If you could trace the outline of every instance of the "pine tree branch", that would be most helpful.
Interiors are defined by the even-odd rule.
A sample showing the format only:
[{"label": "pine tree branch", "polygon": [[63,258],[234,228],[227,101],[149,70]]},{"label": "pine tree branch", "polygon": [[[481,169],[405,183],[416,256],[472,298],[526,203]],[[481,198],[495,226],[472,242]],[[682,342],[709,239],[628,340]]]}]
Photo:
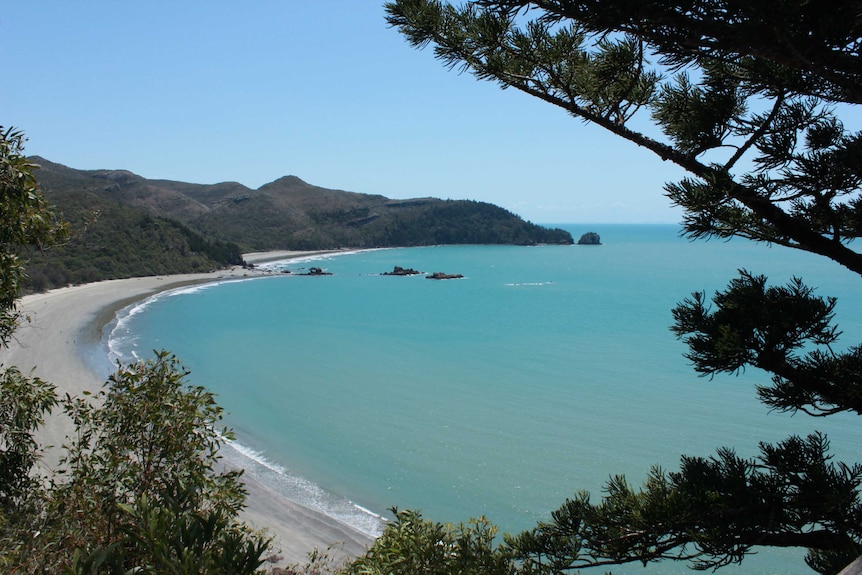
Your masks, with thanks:
[{"label": "pine tree branch", "polygon": [[[852,250],[839,241],[827,238],[813,231],[807,222],[796,219],[753,189],[733,181],[727,196],[738,201],[749,209],[758,217],[770,223],[780,234],[769,241],[815,253],[829,258],[862,276],[862,255]],[[696,159],[669,146],[591,112],[573,101],[565,100],[543,91],[534,89],[524,83],[516,82],[516,77],[505,79],[507,84],[537,98],[562,108],[579,117],[596,124],[629,141],[650,150],[666,161],[670,161],[695,175],[708,180],[729,180],[727,172],[706,165]],[[783,240],[781,236],[792,239],[795,243]],[[752,235],[752,239],[763,240],[764,238]]]},{"label": "pine tree branch", "polygon": [[742,157],[745,153],[755,145],[770,128],[775,119],[778,117],[785,100],[784,93],[780,93],[776,98],[771,111],[769,115],[747,139],[724,165],[723,170],[729,172],[732,168]]},{"label": "pine tree branch", "polygon": [[[860,15],[862,8],[858,2],[830,2],[826,5],[805,3],[787,4],[786,10],[763,9],[764,2],[751,5],[738,4],[729,9],[726,2],[704,3],[700,11],[685,11],[677,2],[618,2],[615,8],[600,0],[486,0],[477,3],[486,6],[502,6],[511,11],[525,10],[532,6],[545,12],[558,21],[568,19],[580,22],[596,33],[627,33],[643,38],[671,58],[706,59],[737,62],[746,56],[798,72],[804,81],[796,83],[796,92],[836,102],[862,103],[862,81],[858,64],[860,41],[862,30]],[[839,16],[831,14],[831,20],[842,23],[841,29],[824,31],[820,36],[801,35],[795,41],[786,34],[787,23],[812,15],[804,10],[823,13],[838,12]],[[733,14],[737,19],[731,24],[726,21]]]},{"label": "pine tree branch", "polygon": [[858,274],[862,275],[862,254],[855,252],[839,241],[827,238],[812,230],[807,222],[793,217],[782,210],[768,199],[763,197],[751,188],[735,182],[727,195],[743,204],[759,217],[768,222],[783,236],[795,240],[796,244],[788,243],[778,238],[771,240],[776,243],[800,249],[824,256]]}]

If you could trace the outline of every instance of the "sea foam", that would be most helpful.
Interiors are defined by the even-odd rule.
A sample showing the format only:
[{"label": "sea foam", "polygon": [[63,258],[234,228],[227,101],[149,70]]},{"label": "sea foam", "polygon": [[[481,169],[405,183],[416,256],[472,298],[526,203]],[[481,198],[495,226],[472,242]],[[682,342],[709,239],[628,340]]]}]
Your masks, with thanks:
[{"label": "sea foam", "polygon": [[244,469],[247,475],[259,481],[282,497],[288,500],[318,512],[355,529],[371,537],[377,537],[381,534],[386,523],[385,518],[347,499],[341,498],[327,492],[314,482],[290,473],[285,467],[266,458],[264,454],[234,441],[226,440],[226,449],[223,454],[225,462]]}]

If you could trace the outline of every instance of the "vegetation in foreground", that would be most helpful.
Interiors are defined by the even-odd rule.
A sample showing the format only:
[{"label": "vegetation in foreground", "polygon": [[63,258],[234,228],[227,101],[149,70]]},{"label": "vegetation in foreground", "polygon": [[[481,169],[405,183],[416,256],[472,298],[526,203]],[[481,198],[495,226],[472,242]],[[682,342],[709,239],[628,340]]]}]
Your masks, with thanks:
[{"label": "vegetation in foreground", "polygon": [[[706,2],[686,6],[671,2],[525,2],[518,0],[482,0],[455,7],[432,0],[401,0],[387,4],[389,19],[415,45],[433,44],[442,61],[553,103],[683,167],[692,177],[665,187],[671,200],[686,210],[684,228],[691,238],[737,236],[796,248],[826,257],[858,274],[862,272],[862,256],[849,245],[861,230],[862,135],[844,130],[838,112],[862,102],[858,6],[852,2]],[[678,471],[654,470],[640,489],[615,476],[598,504],[586,493],[577,494],[530,531],[493,541],[494,528],[482,519],[466,526],[439,525],[403,511],[365,555],[343,569],[350,573],[566,573],[581,569],[666,560],[685,561],[698,570],[738,563],[759,546],[806,547],[808,565],[820,574],[836,573],[862,553],[862,465],[833,462],[825,436],[816,434],[761,446],[758,458],[741,459],[728,447],[709,458],[683,457]],[[266,542],[234,521],[243,496],[235,477],[214,474],[208,466],[216,445],[206,433],[190,454],[193,470],[170,457],[181,445],[162,441],[164,411],[147,412],[148,426],[126,397],[104,397],[104,409],[73,400],[63,402],[84,432],[69,450],[70,480],[65,488],[29,474],[35,457],[32,432],[56,400],[49,385],[4,367],[0,435],[0,531],[1,565],[22,572],[250,572]],[[833,299],[817,297],[799,278],[771,287],[763,276],[744,271],[710,299],[698,292],[675,307],[673,331],[689,345],[688,356],[699,374],[736,373],[751,365],[772,374],[771,383],[757,387],[762,401],[774,409],[823,416],[845,411],[862,415],[862,346],[838,351]],[[2,342],[7,343],[16,323],[15,299],[22,275],[16,248],[43,245],[60,235],[18,154],[20,135],[6,131],[3,164]],[[145,395],[150,386],[176,388],[182,372],[168,355],[121,371],[118,388]],[[179,404],[190,405],[191,423],[218,420],[217,410],[204,395],[184,389]],[[646,112],[665,139],[633,130],[633,120]],[[92,530],[93,512],[106,512],[99,531]],[[145,456],[164,444],[166,461]]]},{"label": "vegetation in foreground", "polygon": [[[858,3],[845,0],[772,2],[767,0],[686,2],[481,0],[453,3],[436,0],[397,0],[386,3],[387,19],[415,47],[431,46],[443,64],[537,97],[644,148],[684,169],[690,177],[664,187],[670,200],[685,210],[683,230],[690,239],[739,237],[786,246],[822,256],[862,275],[862,256],[850,243],[862,234],[862,134],[845,129],[840,114],[862,103],[861,32]],[[825,435],[817,434],[761,445],[759,457],[740,459],[731,448],[720,448],[713,457],[683,457],[676,472],[653,468],[645,485],[636,489],[620,476],[613,477],[598,503],[585,492],[576,494],[531,531],[508,536],[498,552],[512,558],[519,573],[567,573],[580,569],[671,560],[687,562],[694,569],[713,569],[740,562],[760,546],[807,548],[806,564],[819,573],[836,573],[862,554],[862,465],[834,462]],[[862,345],[839,351],[834,299],[819,297],[797,277],[775,287],[757,273],[743,271],[711,299],[697,292],[673,309],[673,331],[690,347],[687,355],[698,374],[738,373],[755,366],[771,375],[771,383],[757,384],[759,398],[772,409],[821,417],[841,412],[862,413]],[[380,561],[370,572],[401,572]]]}]

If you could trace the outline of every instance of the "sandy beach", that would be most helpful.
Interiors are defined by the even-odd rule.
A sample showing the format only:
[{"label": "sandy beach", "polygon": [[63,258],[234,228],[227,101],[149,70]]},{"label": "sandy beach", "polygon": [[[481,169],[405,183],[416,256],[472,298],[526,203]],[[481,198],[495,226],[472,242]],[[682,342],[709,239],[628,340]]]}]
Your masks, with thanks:
[{"label": "sandy beach", "polygon": [[[0,352],[0,362],[5,365],[15,365],[25,373],[33,369],[33,374],[56,385],[58,395],[79,395],[84,391],[98,391],[105,381],[88,366],[81,352],[82,346],[100,341],[104,326],[112,320],[116,311],[130,304],[165,290],[192,284],[243,278],[265,273],[236,267],[211,273],[148,277],[106,281],[57,289],[46,293],[29,295],[22,299],[20,307],[25,316],[9,349]],[[276,563],[280,565],[305,562],[309,551],[335,546],[334,555],[354,556],[363,552],[372,541],[368,536],[320,513],[283,498],[246,476],[245,481],[249,493],[248,504],[242,518],[254,527],[266,529],[274,539],[274,548],[282,559]],[[72,429],[71,422],[58,415],[51,415],[39,440],[46,446],[59,446]],[[256,263],[314,255],[309,252],[278,251],[244,255],[247,262]],[[56,461],[56,452],[49,450],[42,463],[48,473]]]}]

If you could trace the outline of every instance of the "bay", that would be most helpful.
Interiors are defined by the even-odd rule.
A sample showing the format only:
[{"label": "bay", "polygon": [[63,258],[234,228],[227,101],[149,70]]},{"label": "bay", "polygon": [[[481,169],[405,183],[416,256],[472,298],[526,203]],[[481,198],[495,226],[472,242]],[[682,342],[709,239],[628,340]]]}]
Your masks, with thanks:
[{"label": "bay", "polygon": [[[609,476],[624,472],[633,484],[642,482],[651,464],[674,470],[681,454],[709,456],[720,446],[732,446],[743,456],[755,455],[758,441],[779,441],[790,435],[827,431],[838,459],[858,462],[861,434],[855,417],[843,415],[820,419],[769,412],[755,397],[755,384],[768,382],[768,376],[751,369],[738,377],[697,378],[683,356],[686,347],[670,333],[671,307],[694,291],[723,289],[740,267],[768,275],[774,284],[799,276],[825,296],[837,296],[843,347],[862,341],[862,315],[857,276],[824,259],[790,250],[742,241],[692,243],[678,237],[676,225],[564,225],[576,237],[589,230],[601,234],[603,246],[444,246],[366,251],[275,265],[293,274],[176,290],[124,310],[112,330],[109,346],[119,358],[150,357],[153,349],[171,349],[191,371],[190,381],[215,391],[239,442],[229,456],[290,497],[371,533],[378,533],[390,506],[421,509],[428,519],[457,522],[483,514],[505,531],[528,529],[582,488],[598,496]],[[745,573],[808,573],[797,551],[767,552],[744,564]],[[443,281],[379,275],[395,266],[463,274],[464,279]],[[308,277],[297,275],[314,264],[333,275]],[[650,572],[684,572],[681,565],[664,565]],[[614,568],[614,573],[640,573],[641,567]]]}]

